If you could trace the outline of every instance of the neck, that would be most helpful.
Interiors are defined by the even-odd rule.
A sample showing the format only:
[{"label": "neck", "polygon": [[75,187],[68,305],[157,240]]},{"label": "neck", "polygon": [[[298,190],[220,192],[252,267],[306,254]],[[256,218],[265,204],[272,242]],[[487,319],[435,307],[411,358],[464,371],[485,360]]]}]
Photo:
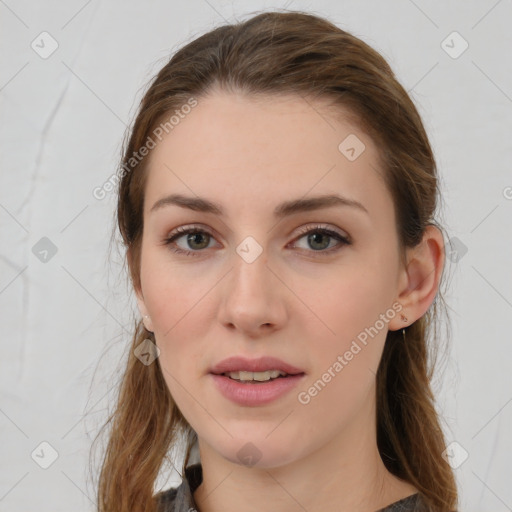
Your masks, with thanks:
[{"label": "neck", "polygon": [[282,512],[295,512],[301,508],[310,512],[330,511],[343,512],[373,512],[417,492],[413,486],[397,478],[387,470],[380,456],[376,442],[376,427],[361,429],[361,418],[366,426],[374,424],[375,412],[371,406],[356,420],[322,446],[313,449],[304,456],[282,465],[271,467],[248,467],[229,461],[199,437],[199,446],[203,477],[202,482],[193,495],[200,512],[249,512],[270,509]]}]

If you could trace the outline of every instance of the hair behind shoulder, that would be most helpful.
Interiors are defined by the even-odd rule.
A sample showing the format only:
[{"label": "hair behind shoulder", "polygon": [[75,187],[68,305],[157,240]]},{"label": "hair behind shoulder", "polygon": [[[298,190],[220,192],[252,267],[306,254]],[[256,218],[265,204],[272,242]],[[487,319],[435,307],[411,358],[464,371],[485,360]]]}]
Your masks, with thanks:
[{"label": "hair behind shoulder", "polygon": [[[306,98],[326,98],[343,113],[349,112],[352,121],[375,142],[379,150],[384,180],[393,198],[402,259],[406,248],[420,243],[426,226],[435,223],[438,189],[437,169],[432,150],[418,111],[382,56],[361,40],[324,19],[307,12],[262,12],[243,22],[218,27],[183,46],[156,75],[142,98],[135,120],[124,143],[119,172],[117,222],[125,247],[131,282],[135,288],[140,288],[140,257],[147,158],[136,161],[133,157],[154,135],[155,129],[177,110],[198,100],[215,88],[261,95],[298,94]],[[431,388],[434,352],[441,341],[436,329],[443,297],[440,292],[430,311],[406,329],[406,342],[399,331],[389,331],[377,375],[377,440],[382,459],[390,472],[416,486],[430,511],[447,512],[457,509],[457,491],[453,471],[442,455],[445,443]],[[98,435],[109,425],[110,431],[99,478],[98,512],[157,511],[153,487],[169,450],[175,446],[181,435],[193,436],[193,431],[180,412],[167,389],[158,360],[147,367],[135,357],[134,348],[153,335],[137,322],[115,409]],[[191,445],[189,440],[183,471],[188,461]]]}]

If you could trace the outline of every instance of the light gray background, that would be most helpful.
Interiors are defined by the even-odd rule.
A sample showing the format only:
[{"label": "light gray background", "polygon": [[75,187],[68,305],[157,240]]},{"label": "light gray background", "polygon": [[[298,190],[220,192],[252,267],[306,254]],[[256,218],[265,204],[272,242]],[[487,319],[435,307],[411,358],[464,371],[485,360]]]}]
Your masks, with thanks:
[{"label": "light gray background", "polygon": [[[0,511],[92,511],[95,490],[87,469],[90,443],[112,404],[114,386],[123,365],[135,303],[123,274],[119,252],[109,247],[115,201],[113,192],[100,202],[91,193],[114,173],[126,124],[130,123],[145,85],[176,48],[215,26],[260,9],[283,8],[306,10],[325,16],[382,52],[419,108],[436,154],[444,193],[446,229],[468,249],[455,264],[448,298],[453,326],[452,351],[436,384],[439,410],[445,416],[447,442],[456,441],[470,456],[455,470],[462,495],[461,512],[512,511],[511,462],[512,389],[510,320],[512,311],[511,223],[512,211],[511,135],[512,105],[511,35],[512,7],[510,0],[430,2],[422,0],[243,2],[192,0],[187,2],[98,0],[65,2],[0,0],[0,149],[1,153],[0,212],[1,240],[0,279],[0,310],[2,317],[0,430],[1,434]],[[30,47],[33,40],[38,45],[45,30],[59,43],[56,51],[45,60]],[[456,59],[445,51],[446,44],[458,52],[463,41],[447,37],[455,30],[470,46]],[[45,236],[57,247],[56,255],[37,253],[37,243]],[[179,481],[176,472],[163,472],[157,487],[166,487]],[[59,455],[46,470],[37,465],[51,462],[52,450],[41,442],[48,442]]]}]

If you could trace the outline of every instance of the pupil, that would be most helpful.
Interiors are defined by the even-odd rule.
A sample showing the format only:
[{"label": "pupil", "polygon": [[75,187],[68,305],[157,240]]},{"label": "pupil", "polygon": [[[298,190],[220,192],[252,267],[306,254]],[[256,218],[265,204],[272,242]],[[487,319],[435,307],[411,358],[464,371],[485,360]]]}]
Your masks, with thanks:
[{"label": "pupil", "polygon": [[[329,237],[325,234],[321,233],[314,233],[309,236],[310,243],[313,240],[312,244],[313,243],[312,247],[314,248],[314,244],[317,242],[316,237],[320,237],[320,239],[322,238],[326,239]],[[324,248],[326,247],[324,243],[322,247],[319,248]],[[328,247],[328,242],[327,245]]]},{"label": "pupil", "polygon": [[[199,233],[191,233],[193,234],[189,234],[187,241],[190,243],[194,244],[196,240],[196,237],[201,237],[205,234]],[[205,242],[207,243],[202,246],[198,248],[203,248],[207,246],[209,242]]]}]

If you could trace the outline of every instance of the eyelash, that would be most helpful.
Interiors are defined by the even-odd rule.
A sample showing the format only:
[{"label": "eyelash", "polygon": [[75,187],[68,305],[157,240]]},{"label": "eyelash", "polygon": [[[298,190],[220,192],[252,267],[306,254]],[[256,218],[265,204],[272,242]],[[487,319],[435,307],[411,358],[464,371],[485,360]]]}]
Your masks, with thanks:
[{"label": "eyelash", "polygon": [[[336,239],[341,243],[329,249],[316,251],[311,250],[306,252],[319,253],[317,257],[339,251],[344,245],[351,245],[352,242],[346,237],[333,230],[323,227],[320,224],[312,227],[310,226],[301,231],[295,240],[298,240],[311,233],[319,233],[324,234]],[[171,247],[171,244],[177,239],[186,234],[205,233],[212,237],[214,237],[212,233],[205,229],[197,227],[188,227],[187,226],[178,228],[173,232],[164,241],[164,245],[168,245],[173,252],[187,256],[200,256],[204,250],[198,250],[194,251],[181,249],[176,247]]]}]

